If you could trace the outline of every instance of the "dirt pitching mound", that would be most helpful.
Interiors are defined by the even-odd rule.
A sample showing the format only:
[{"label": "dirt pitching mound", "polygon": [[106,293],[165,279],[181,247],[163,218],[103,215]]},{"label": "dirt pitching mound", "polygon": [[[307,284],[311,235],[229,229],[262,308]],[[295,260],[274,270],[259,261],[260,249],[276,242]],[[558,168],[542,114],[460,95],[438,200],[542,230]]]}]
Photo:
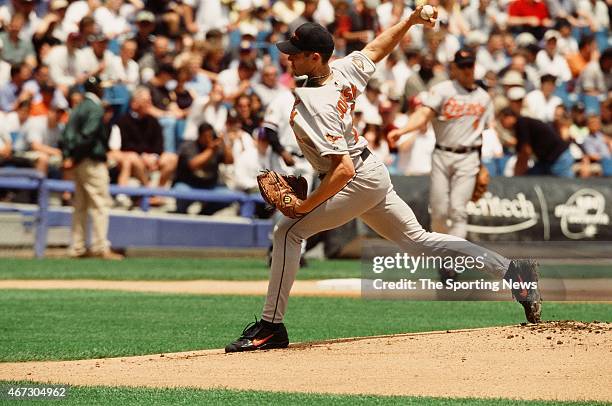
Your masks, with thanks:
[{"label": "dirt pitching mound", "polygon": [[354,338],[292,345],[289,349],[225,355],[222,350],[215,350],[106,359],[52,362],[0,363],[0,380],[27,380],[80,385],[221,388],[329,393],[458,397],[612,401],[612,323],[557,321],[534,325]]}]

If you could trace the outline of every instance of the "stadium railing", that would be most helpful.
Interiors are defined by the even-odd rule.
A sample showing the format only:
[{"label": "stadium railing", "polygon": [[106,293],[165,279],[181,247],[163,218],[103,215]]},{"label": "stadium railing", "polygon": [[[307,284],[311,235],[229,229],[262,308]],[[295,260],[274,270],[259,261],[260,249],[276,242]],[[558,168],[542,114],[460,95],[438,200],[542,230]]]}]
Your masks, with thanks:
[{"label": "stadium railing", "polygon": [[[38,212],[35,216],[36,230],[34,246],[35,256],[39,258],[43,257],[47,242],[47,234],[49,226],[49,197],[51,192],[74,192],[74,183],[71,181],[48,179],[38,171],[26,168],[0,168],[0,189],[31,190],[37,190]],[[188,191],[158,188],[119,186],[111,183],[110,188],[110,195],[124,194],[128,196],[141,198],[140,206],[143,211],[148,211],[150,207],[149,198],[153,196],[163,196],[177,199],[206,202],[240,203],[240,217],[250,218],[254,217],[256,204],[264,202],[259,194],[249,194],[242,192],[230,190],[222,187],[210,190],[194,189]]]}]

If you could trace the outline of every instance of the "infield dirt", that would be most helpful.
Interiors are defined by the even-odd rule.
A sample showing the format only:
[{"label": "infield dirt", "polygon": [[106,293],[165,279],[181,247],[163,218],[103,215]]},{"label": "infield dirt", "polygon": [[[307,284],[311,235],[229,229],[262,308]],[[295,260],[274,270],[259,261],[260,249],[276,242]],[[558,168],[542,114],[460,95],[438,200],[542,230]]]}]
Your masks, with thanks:
[{"label": "infield dirt", "polygon": [[26,380],[81,385],[214,388],[325,393],[458,397],[612,401],[612,323],[555,321],[541,324],[344,339],[313,343],[293,344],[289,349],[225,355],[222,350],[213,350],[119,358],[47,362],[0,363],[0,380]]}]

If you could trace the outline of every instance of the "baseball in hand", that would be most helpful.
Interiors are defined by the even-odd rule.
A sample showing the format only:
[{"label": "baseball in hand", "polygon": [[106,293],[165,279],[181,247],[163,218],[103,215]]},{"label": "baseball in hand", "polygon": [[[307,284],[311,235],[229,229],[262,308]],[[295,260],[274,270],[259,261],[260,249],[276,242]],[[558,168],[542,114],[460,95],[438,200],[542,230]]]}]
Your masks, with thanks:
[{"label": "baseball in hand", "polygon": [[425,20],[428,21],[434,16],[434,7],[428,4],[423,6],[420,13],[420,17]]}]

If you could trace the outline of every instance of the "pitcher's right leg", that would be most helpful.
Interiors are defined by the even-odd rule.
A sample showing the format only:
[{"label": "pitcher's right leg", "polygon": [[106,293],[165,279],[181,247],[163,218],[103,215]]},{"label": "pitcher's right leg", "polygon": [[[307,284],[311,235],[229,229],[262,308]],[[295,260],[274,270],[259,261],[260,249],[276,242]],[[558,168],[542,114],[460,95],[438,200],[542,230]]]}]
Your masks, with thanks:
[{"label": "pitcher's right leg", "polygon": [[[517,282],[538,282],[537,267],[533,261],[517,260],[511,261],[498,253],[484,248],[458,237],[438,233],[428,232],[422,228],[410,207],[391,188],[384,200],[361,216],[362,220],[383,237],[396,243],[400,248],[414,255],[426,254],[445,257],[458,255],[484,258],[484,271],[500,278]],[[529,322],[539,322],[541,313],[541,297],[537,287],[528,289],[513,289],[513,296],[524,308],[526,316]]]}]

